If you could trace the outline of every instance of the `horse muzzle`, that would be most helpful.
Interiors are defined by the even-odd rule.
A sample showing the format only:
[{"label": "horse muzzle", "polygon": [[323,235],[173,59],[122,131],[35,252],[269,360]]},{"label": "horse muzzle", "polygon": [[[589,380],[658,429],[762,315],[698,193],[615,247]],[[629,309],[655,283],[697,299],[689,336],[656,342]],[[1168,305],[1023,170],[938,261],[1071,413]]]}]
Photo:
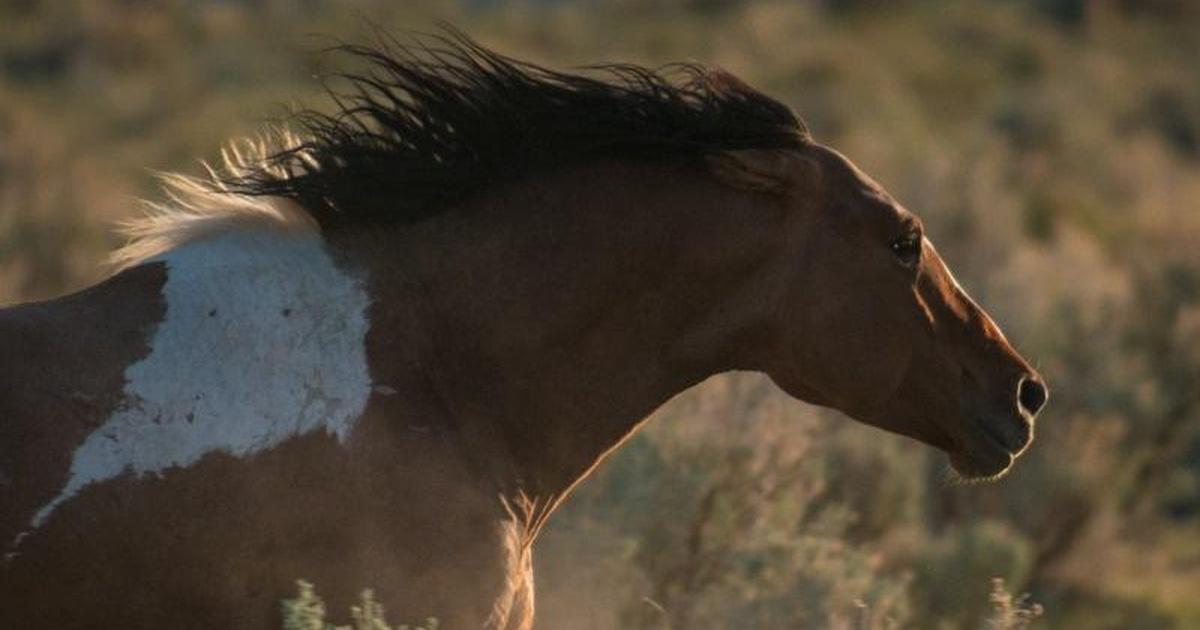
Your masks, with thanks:
[{"label": "horse muzzle", "polygon": [[1021,377],[1015,390],[1015,399],[1008,409],[1001,412],[975,408],[967,413],[975,420],[969,423],[959,440],[959,448],[951,454],[951,464],[958,473],[969,479],[988,479],[1000,477],[1011,467],[1016,458],[1026,451],[1034,438],[1035,417],[1044,405],[1048,397],[1046,387],[1038,376],[1031,374]]}]

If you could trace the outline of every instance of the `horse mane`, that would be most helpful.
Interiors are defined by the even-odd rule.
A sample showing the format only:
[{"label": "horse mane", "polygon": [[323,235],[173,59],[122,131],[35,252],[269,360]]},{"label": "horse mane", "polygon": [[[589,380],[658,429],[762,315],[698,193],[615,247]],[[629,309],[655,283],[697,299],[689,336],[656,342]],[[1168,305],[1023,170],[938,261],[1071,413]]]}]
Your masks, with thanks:
[{"label": "horse mane", "polygon": [[230,143],[221,150],[221,159],[217,168],[203,162],[205,176],[195,176],[178,173],[157,173],[167,202],[142,200],[142,215],[118,224],[118,231],[127,237],[127,243],[112,253],[108,259],[118,271],[135,265],[187,243],[230,231],[260,229],[297,233],[317,233],[321,229],[311,215],[286,198],[257,196],[240,193],[225,185],[226,178],[273,168],[266,160],[279,146],[296,143],[298,138],[288,130],[272,128],[255,139],[244,138]]},{"label": "horse mane", "polygon": [[222,154],[222,164],[202,178],[169,173],[162,177],[171,204],[148,204],[147,216],[124,225],[131,242],[113,256],[125,266],[202,236],[247,224],[329,231],[352,225],[414,223],[448,210],[457,201],[493,186],[566,165],[604,158],[641,159],[695,158],[720,151],[755,148],[797,148],[811,140],[806,124],[788,107],[752,88],[729,73],[694,63],[673,64],[656,70],[633,64],[603,64],[584,69],[588,74],[560,72],[497,54],[449,27],[443,35],[412,36],[404,41],[383,37],[375,46],[343,45],[334,49],[365,63],[366,70],[333,75],[344,87],[325,86],[337,107],[332,114],[304,108],[290,116],[298,132],[272,131],[257,140],[236,142]]}]

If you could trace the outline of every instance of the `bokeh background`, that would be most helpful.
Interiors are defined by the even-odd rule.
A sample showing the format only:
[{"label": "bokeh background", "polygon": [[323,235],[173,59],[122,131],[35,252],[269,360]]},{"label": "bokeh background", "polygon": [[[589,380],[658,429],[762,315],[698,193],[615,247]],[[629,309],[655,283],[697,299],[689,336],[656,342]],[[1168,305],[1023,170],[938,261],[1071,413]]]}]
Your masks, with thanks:
[{"label": "bokeh background", "polygon": [[677,398],[576,494],[539,540],[537,568],[541,627],[571,630],[777,628],[975,628],[987,623],[991,577],[1045,606],[1040,628],[1200,628],[1200,93],[1200,3],[1187,0],[807,0],[418,1],[280,0],[0,0],[0,303],[60,295],[105,277],[105,254],[118,243],[111,224],[138,212],[138,198],[160,199],[153,171],[199,172],[198,159],[214,159],[222,142],[282,116],[292,102],[327,107],[316,77],[339,62],[316,51],[339,40],[362,41],[374,28],[429,30],[445,19],[504,52],[564,68],[605,60],[658,64],[687,59],[723,66],[795,107],[822,141],[840,148],[920,215],[959,278],[1049,379],[1053,393],[1031,452],[999,483],[963,486],[950,480],[944,458],[930,449],[792,401],[756,375],[722,375]]}]

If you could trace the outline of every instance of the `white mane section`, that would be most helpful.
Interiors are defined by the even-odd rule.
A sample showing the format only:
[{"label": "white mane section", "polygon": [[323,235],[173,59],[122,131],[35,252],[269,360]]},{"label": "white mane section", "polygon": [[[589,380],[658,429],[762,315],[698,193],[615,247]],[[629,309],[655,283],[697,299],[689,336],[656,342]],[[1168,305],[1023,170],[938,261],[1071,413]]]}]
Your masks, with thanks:
[{"label": "white mane section", "polygon": [[247,195],[231,191],[224,182],[225,176],[235,177],[257,171],[271,172],[283,176],[287,174],[282,168],[267,163],[267,158],[282,148],[297,146],[301,140],[289,131],[273,129],[256,138],[236,141],[222,149],[219,170],[203,162],[208,175],[201,177],[166,172],[158,176],[169,202],[143,201],[144,215],[122,223],[119,230],[130,240],[109,257],[118,271],[130,267],[190,242],[226,232],[266,228],[293,233],[317,233],[319,229],[314,219],[294,202],[278,198]]}]

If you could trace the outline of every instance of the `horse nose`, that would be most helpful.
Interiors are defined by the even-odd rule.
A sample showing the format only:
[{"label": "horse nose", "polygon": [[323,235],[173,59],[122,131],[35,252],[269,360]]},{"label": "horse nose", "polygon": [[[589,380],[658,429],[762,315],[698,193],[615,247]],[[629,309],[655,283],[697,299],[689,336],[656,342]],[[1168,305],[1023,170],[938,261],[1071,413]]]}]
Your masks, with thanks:
[{"label": "horse nose", "polygon": [[1045,386],[1038,377],[1030,375],[1023,378],[1018,387],[1018,402],[1021,410],[1027,413],[1031,418],[1036,416],[1047,400],[1048,394]]}]

